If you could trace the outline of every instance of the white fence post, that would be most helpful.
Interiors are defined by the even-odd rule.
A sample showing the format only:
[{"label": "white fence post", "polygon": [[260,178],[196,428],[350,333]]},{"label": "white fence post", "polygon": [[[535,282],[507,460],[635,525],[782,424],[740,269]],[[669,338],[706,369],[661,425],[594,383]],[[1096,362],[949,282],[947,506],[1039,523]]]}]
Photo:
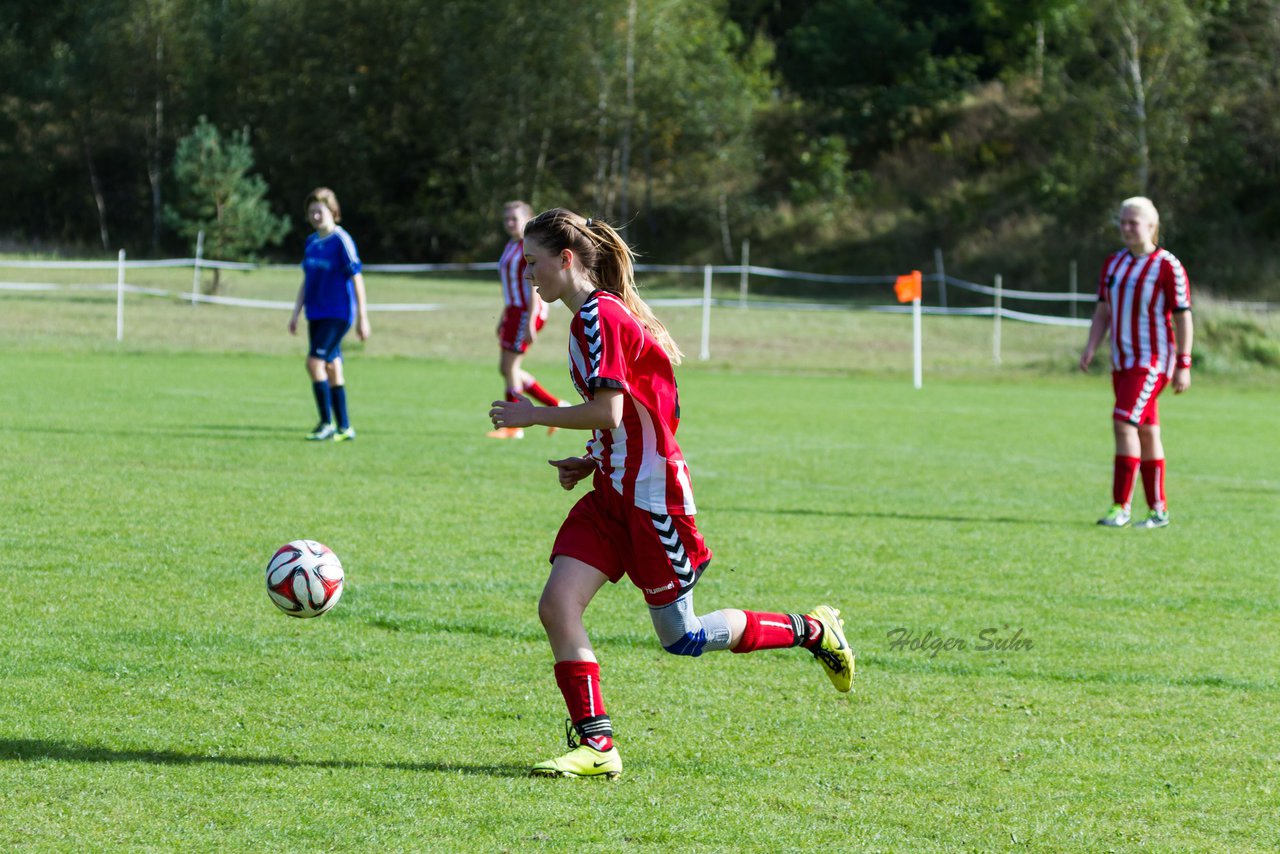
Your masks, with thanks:
[{"label": "white fence post", "polygon": [[1069,272],[1069,291],[1071,295],[1070,314],[1074,320],[1077,316],[1077,309],[1078,303],[1076,299],[1078,288],[1077,261],[1073,258],[1070,263]]},{"label": "white fence post", "polygon": [[201,271],[201,265],[204,237],[204,231],[203,229],[198,232],[194,264],[191,305],[194,306],[198,304],[198,293]]},{"label": "white fence post", "polygon": [[710,358],[709,346],[711,297],[712,289],[712,265],[704,265],[704,284],[701,341],[699,359],[704,361]]},{"label": "white fence post", "polygon": [[943,253],[940,247],[936,247],[934,253],[935,267],[937,279],[939,286],[939,294],[940,306],[945,309],[947,306],[947,290],[944,264]]},{"label": "white fence post", "polygon": [[744,309],[747,307],[748,298],[749,276],[750,243],[749,238],[744,238],[742,245],[742,250],[740,260],[741,269],[740,276],[740,307]]},{"label": "white fence post", "polygon": [[913,318],[913,385],[917,390],[922,388],[922,357],[921,298],[917,297],[912,300],[913,306],[912,310]]},{"label": "white fence post", "polygon": [[1002,304],[1002,274],[996,274],[994,278],[994,309],[993,316],[994,320],[993,333],[993,354],[994,364],[998,366],[1001,364],[1001,326]]},{"label": "white fence post", "polygon": [[126,255],[125,250],[121,249],[118,254],[117,299],[117,318],[116,341],[123,341],[123,319],[124,297],[125,275],[125,265]]}]

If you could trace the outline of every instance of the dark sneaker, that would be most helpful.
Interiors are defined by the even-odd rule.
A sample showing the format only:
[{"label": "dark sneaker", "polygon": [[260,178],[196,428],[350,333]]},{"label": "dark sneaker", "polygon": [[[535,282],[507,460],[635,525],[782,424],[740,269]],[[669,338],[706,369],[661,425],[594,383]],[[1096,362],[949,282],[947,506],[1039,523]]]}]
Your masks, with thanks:
[{"label": "dark sneaker", "polygon": [[320,423],[306,438],[310,441],[323,441],[332,439],[336,431],[333,423]]}]

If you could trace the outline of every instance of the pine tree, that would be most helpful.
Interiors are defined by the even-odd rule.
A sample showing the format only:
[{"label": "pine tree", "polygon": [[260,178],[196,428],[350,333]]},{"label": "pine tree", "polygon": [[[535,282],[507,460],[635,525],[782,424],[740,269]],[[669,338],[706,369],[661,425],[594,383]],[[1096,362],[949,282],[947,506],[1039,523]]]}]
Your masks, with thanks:
[{"label": "pine tree", "polygon": [[[265,199],[269,187],[260,175],[250,174],[254,161],[247,128],[224,139],[216,128],[202,115],[192,132],[178,143],[173,166],[178,189],[176,205],[166,208],[166,222],[186,239],[194,240],[200,231],[205,231],[205,257],[217,260],[253,260],[262,246],[278,244],[288,230],[288,217],[274,215]],[[219,274],[215,267],[211,293],[219,290]]]}]

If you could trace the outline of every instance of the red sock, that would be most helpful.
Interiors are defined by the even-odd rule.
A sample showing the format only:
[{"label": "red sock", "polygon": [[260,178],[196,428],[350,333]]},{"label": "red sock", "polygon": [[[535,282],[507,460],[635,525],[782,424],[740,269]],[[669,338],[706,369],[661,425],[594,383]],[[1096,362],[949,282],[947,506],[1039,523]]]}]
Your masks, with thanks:
[{"label": "red sock", "polygon": [[1113,503],[1129,508],[1137,474],[1140,462],[1139,458],[1127,456],[1116,455],[1114,459],[1113,490]]},{"label": "red sock", "polygon": [[1154,460],[1142,460],[1140,466],[1147,503],[1154,510],[1166,510],[1165,479],[1165,460],[1162,458]]},{"label": "red sock", "polygon": [[508,388],[505,392],[505,400],[509,402],[516,402],[518,399],[517,393],[515,390]]},{"label": "red sock", "polygon": [[577,660],[556,662],[554,668],[555,678],[564,698],[570,718],[585,743],[603,752],[613,747],[611,724],[606,713],[600,686],[600,669],[597,662]]},{"label": "red sock", "polygon": [[738,645],[731,649],[736,653],[746,653],[758,650],[792,647],[803,644],[807,648],[820,639],[821,627],[817,622],[799,614],[788,614],[744,611],[746,618],[746,626]]},{"label": "red sock", "polygon": [[534,379],[531,377],[525,386],[524,391],[532,396],[537,400],[547,406],[558,406],[560,399],[556,397],[549,392]]}]

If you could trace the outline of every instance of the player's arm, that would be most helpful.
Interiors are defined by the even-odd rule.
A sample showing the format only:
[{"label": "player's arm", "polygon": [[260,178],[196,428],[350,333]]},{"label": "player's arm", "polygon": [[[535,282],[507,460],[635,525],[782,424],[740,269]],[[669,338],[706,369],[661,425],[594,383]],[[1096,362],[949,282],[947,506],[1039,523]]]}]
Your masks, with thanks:
[{"label": "player's arm", "polygon": [[536,340],[537,332],[537,328],[536,319],[540,314],[542,307],[542,301],[535,289],[532,293],[529,308],[525,315],[525,332],[526,338],[531,344]]},{"label": "player's arm", "polygon": [[291,334],[296,334],[299,317],[302,310],[305,296],[305,280],[300,286],[296,297],[295,304],[288,326],[289,330]]},{"label": "player's arm", "polygon": [[357,272],[352,277],[353,287],[355,294],[357,306],[357,320],[356,329],[358,337],[362,340],[367,340],[371,331],[367,313],[366,292],[362,273]]},{"label": "player's arm", "polygon": [[602,388],[596,391],[592,399],[577,405],[565,407],[536,407],[521,395],[517,401],[494,401],[489,415],[495,427],[527,427],[537,425],[561,428],[590,430],[594,429],[609,430],[616,429],[622,421],[623,409],[623,394],[620,389]]},{"label": "player's arm", "polygon": [[588,456],[553,460],[548,460],[548,464],[556,468],[560,485],[566,490],[572,490],[578,482],[592,474],[596,467],[594,460]]},{"label": "player's arm", "polygon": [[1087,372],[1097,350],[1109,330],[1110,320],[1110,306],[1106,300],[1099,300],[1095,310],[1086,344],[1079,361],[1081,371]]},{"label": "player's arm", "polygon": [[1177,363],[1173,377],[1172,385],[1175,393],[1181,393],[1189,388],[1191,381],[1191,371],[1190,360],[1194,335],[1194,327],[1190,310],[1174,311],[1173,321]]}]

